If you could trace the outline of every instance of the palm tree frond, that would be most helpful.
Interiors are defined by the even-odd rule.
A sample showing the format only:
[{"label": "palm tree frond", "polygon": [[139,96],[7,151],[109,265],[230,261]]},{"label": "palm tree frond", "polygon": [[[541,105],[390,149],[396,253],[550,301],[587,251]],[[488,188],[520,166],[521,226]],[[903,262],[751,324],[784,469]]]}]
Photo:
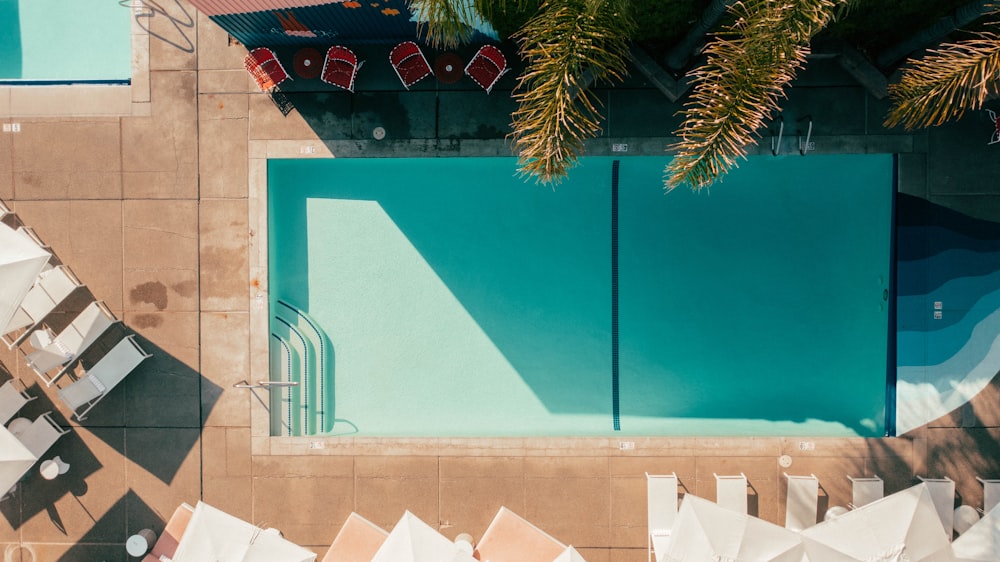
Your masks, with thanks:
[{"label": "palm tree frond", "polygon": [[723,28],[706,48],[707,63],[689,73],[693,87],[691,98],[681,113],[685,118],[674,134],[682,139],[670,147],[676,155],[665,171],[665,189],[671,190],[685,183],[698,190],[711,184],[733,167],[746,155],[746,146],[755,143],[757,132],[773,112],[779,111],[778,101],[805,61],[811,38],[832,20],[838,8],[847,4],[850,0],[798,0],[794,2],[775,0],[742,0],[731,7],[733,22]]},{"label": "palm tree frond", "polygon": [[628,0],[546,0],[538,13],[515,36],[527,68],[519,78],[515,98],[519,105],[512,116],[512,138],[522,174],[535,177],[541,183],[558,183],[567,173],[583,150],[585,140],[599,135],[601,117],[598,100],[590,90],[591,82],[619,80],[625,76],[629,50],[628,39],[634,25],[628,13]]},{"label": "palm tree frond", "polygon": [[889,92],[893,105],[885,121],[887,128],[901,125],[907,130],[940,125],[960,116],[969,109],[980,109],[989,95],[998,92],[997,81],[1000,76],[1000,34],[983,32],[965,41],[943,45],[940,49],[932,51],[924,58],[907,64],[898,83],[890,85]]}]

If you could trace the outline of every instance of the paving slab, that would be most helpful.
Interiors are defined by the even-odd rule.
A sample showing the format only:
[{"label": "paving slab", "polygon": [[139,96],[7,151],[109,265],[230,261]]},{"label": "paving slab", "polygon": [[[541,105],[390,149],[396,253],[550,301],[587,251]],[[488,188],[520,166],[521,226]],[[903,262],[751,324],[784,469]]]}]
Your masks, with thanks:
[{"label": "paving slab", "polygon": [[247,199],[202,199],[199,210],[199,227],[200,307],[202,311],[247,311],[249,306],[249,270],[248,237],[249,229]]},{"label": "paving slab", "polygon": [[138,198],[142,197],[172,199],[197,197],[198,152],[197,134],[196,73],[192,71],[150,72],[151,97],[155,108],[150,117],[133,117],[121,119],[122,142],[121,146],[123,194],[127,198]]},{"label": "paving slab", "polygon": [[[216,426],[250,428],[250,403],[248,399],[251,395],[249,389],[233,388],[234,384],[252,379],[249,367],[249,315],[244,312],[216,312],[201,314],[201,374],[210,384],[202,385],[202,426],[206,428]],[[249,432],[246,441],[249,447]]]},{"label": "paving slab", "polygon": [[11,138],[10,155],[13,191],[18,200],[38,199],[83,199],[116,198],[121,196],[121,155],[118,149],[120,134],[118,119],[109,118],[89,120],[48,120],[44,119],[22,120],[20,133],[7,133]]}]

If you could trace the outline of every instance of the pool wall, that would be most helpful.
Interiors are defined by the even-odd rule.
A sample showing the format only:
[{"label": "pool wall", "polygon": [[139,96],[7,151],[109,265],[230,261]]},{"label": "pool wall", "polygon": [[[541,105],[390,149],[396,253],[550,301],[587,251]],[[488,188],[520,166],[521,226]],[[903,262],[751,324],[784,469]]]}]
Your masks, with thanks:
[{"label": "pool wall", "polygon": [[608,434],[620,412],[622,432],[636,434],[795,434],[881,435],[883,428],[892,157],[754,158],[710,195],[678,190],[665,198],[661,184],[666,158],[621,158],[620,223],[620,394],[612,397],[612,335],[610,158],[586,158],[566,183],[554,191],[514,180],[513,159],[363,159],[271,162],[272,212],[283,228],[270,224],[272,270],[282,274],[270,277],[272,311],[284,300],[316,317],[335,347],[336,417],[367,435],[589,435]]},{"label": "pool wall", "polygon": [[133,14],[130,2],[123,5],[113,0],[74,0],[70,2],[56,2],[49,0],[4,0],[0,5],[0,21],[5,22],[0,38],[0,83],[129,83],[132,70],[131,21]]}]

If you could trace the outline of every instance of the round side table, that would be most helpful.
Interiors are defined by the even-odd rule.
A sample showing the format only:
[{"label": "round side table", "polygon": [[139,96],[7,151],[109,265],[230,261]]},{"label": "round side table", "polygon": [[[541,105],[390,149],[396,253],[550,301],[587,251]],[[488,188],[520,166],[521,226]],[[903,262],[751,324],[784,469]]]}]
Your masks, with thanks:
[{"label": "round side table", "polygon": [[462,60],[456,53],[442,53],[435,59],[434,66],[434,74],[438,81],[445,84],[451,84],[457,82],[461,77],[464,71]]},{"label": "round side table", "polygon": [[293,68],[296,74],[302,78],[307,79],[313,79],[319,77],[323,66],[323,59],[321,54],[316,48],[307,47],[301,49],[294,54],[293,64]]},{"label": "round side table", "polygon": [[142,529],[135,534],[129,537],[126,542],[126,550],[129,555],[135,557],[140,557],[145,556],[156,540],[156,534],[150,529]]},{"label": "round side table", "polygon": [[54,460],[47,460],[40,463],[39,471],[42,477],[46,480],[52,480],[59,476],[59,466]]}]

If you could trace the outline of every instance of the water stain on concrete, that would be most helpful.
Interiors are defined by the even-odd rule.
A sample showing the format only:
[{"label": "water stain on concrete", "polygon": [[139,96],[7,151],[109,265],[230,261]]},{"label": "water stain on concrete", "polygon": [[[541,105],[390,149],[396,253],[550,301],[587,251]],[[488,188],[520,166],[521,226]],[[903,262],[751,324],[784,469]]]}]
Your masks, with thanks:
[{"label": "water stain on concrete", "polygon": [[198,283],[195,281],[185,281],[169,286],[172,289],[180,295],[185,297],[189,297],[195,295],[198,289]]},{"label": "water stain on concrete", "polygon": [[164,310],[168,302],[167,288],[162,282],[148,282],[136,286],[131,289],[129,294],[131,303],[138,303],[140,302],[154,305],[157,310]]},{"label": "water stain on concrete", "polygon": [[155,328],[160,326],[163,322],[163,318],[161,315],[153,314],[136,314],[131,320],[130,324],[136,328]]}]

